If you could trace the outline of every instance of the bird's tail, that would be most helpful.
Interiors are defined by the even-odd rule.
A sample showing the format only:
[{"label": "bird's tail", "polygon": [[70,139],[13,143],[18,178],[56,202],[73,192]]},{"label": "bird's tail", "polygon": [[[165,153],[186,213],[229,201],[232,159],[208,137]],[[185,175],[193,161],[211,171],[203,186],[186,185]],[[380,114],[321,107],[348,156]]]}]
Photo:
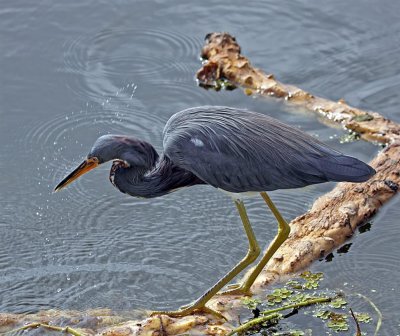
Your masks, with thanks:
[{"label": "bird's tail", "polygon": [[324,173],[327,179],[328,180],[340,182],[342,181],[353,182],[362,182],[366,181],[376,173],[375,169],[363,162],[353,157],[348,156],[340,154],[341,155],[330,156],[318,161],[319,161],[320,171]]}]

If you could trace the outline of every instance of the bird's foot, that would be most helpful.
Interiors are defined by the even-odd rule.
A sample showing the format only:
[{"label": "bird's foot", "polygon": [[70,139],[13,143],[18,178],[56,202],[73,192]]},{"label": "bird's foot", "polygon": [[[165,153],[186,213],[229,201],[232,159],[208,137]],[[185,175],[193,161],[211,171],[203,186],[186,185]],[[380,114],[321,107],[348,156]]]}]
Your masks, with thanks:
[{"label": "bird's foot", "polygon": [[248,296],[252,296],[252,293],[249,288],[245,287],[244,284],[231,284],[227,286],[226,285],[226,290],[223,291],[218,293],[220,295],[233,295]]},{"label": "bird's foot", "polygon": [[182,317],[198,313],[203,314],[209,314],[221,319],[227,320],[221,313],[217,311],[205,306],[200,306],[188,304],[190,305],[181,306],[179,310],[173,311],[154,311],[150,313],[150,316],[161,315],[166,315],[170,317]]}]

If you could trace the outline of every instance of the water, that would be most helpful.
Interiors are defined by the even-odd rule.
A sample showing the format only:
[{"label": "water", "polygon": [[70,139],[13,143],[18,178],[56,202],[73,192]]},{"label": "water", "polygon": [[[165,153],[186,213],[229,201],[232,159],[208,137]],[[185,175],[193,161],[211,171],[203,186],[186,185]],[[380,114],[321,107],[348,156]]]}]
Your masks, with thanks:
[{"label": "water", "polygon": [[[159,199],[149,200],[133,199],[116,191],[108,181],[108,165],[89,174],[64,191],[53,195],[52,190],[62,177],[80,162],[98,136],[107,133],[132,134],[151,142],[158,150],[162,150],[162,127],[173,113],[187,107],[205,104],[214,104],[244,107],[271,115],[311,133],[330,145],[364,160],[370,160],[380,148],[364,142],[339,144],[343,130],[324,127],[315,116],[299,111],[288,110],[280,104],[247,97],[239,90],[227,92],[206,91],[196,86],[194,75],[200,65],[199,56],[204,36],[211,31],[228,31],[236,36],[244,52],[255,65],[273,73],[283,82],[297,85],[315,94],[332,99],[343,98],[352,105],[377,111],[396,121],[400,121],[398,107],[400,83],[400,66],[398,59],[400,44],[400,2],[392,0],[320,3],[320,1],[242,2],[203,1],[199,3],[134,1],[29,2],[3,0],[0,10],[1,79],[0,86],[0,207],[0,312],[32,312],[47,308],[74,309],[109,307],[116,310],[142,308],[174,308],[195,298],[220,277],[245,254],[246,242],[235,208],[225,195],[205,186],[184,190]],[[381,335],[393,336],[399,333],[399,290],[400,264],[397,254],[399,237],[398,222],[400,201],[395,197],[373,220],[371,230],[355,237],[347,254],[336,254],[332,262],[317,262],[312,268],[326,273],[328,288],[339,288],[368,296],[383,311],[384,319]],[[291,191],[278,191],[271,194],[286,217],[291,219],[305,211],[319,195],[331,190],[333,183]],[[250,216],[262,246],[270,241],[275,233],[275,222],[260,199],[248,200]]]}]

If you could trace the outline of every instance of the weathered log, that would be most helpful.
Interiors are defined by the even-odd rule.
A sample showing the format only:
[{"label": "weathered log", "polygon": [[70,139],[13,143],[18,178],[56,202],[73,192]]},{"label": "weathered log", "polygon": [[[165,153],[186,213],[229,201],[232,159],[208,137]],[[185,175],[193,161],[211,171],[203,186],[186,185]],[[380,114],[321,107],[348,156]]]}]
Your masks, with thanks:
[{"label": "weathered log", "polygon": [[[240,54],[240,48],[233,37],[225,33],[208,34],[202,53],[203,58],[208,60],[198,72],[197,77],[203,85],[214,85],[218,80],[225,79],[253,93],[283,98],[289,103],[320,113],[327,118],[357,133],[366,140],[388,144],[371,163],[378,173],[367,182],[359,184],[347,183],[340,183],[329,193],[319,198],[308,212],[296,218],[290,223],[292,230],[288,240],[282,245],[278,252],[259,276],[252,288],[254,293],[259,293],[267,285],[283,276],[295,273],[307,267],[311,262],[324,256],[353,235],[355,228],[370,219],[387,200],[397,193],[400,180],[400,125],[386,119],[377,113],[364,111],[349,106],[344,101],[334,102],[314,96],[294,86],[281,84],[274,77],[252,67],[249,61]],[[167,316],[156,316],[140,321],[122,321],[106,310],[83,312],[62,312],[46,311],[31,315],[0,314],[0,333],[30,322],[56,323],[61,318],[64,324],[67,320],[72,328],[79,324],[85,335],[122,336],[140,336],[175,335],[186,333],[197,335],[226,335],[236,323],[237,313],[241,306],[240,297],[216,295],[208,305],[219,311],[227,318],[227,322],[215,320],[212,316],[198,315],[181,318],[171,318]],[[88,324],[81,323],[88,316],[95,320]]]}]

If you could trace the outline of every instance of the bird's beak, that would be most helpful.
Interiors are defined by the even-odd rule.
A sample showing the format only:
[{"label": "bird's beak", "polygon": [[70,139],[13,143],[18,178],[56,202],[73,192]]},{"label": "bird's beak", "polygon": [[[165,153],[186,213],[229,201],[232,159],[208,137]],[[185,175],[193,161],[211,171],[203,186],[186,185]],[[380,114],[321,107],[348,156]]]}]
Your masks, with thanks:
[{"label": "bird's beak", "polygon": [[65,187],[84,174],[95,168],[99,165],[99,161],[97,158],[93,157],[89,158],[84,161],[72,172],[59,183],[54,190],[55,192],[60,190]]}]

